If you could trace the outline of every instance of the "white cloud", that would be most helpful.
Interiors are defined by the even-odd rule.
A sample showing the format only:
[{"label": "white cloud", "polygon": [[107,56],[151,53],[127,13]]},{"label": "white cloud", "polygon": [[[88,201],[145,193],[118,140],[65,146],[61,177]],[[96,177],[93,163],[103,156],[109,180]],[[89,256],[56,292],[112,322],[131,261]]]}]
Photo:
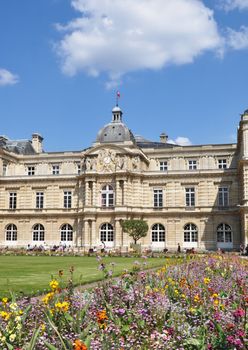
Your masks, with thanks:
[{"label": "white cloud", "polygon": [[1,68],[0,69],[0,86],[13,85],[17,83],[18,83],[19,79],[20,78],[16,75],[5,69]]},{"label": "white cloud", "polygon": [[233,49],[238,50],[243,49],[247,49],[248,47],[248,27],[244,26],[242,26],[239,31],[236,31],[230,28],[228,28],[227,33],[227,37],[226,42],[227,40],[227,45]]},{"label": "white cloud", "polygon": [[184,64],[192,62],[197,56],[208,50],[218,49],[221,44],[221,40],[216,23],[213,17],[213,12],[198,0],[85,0],[72,0],[72,5],[81,15],[64,26],[57,24],[57,29],[63,34],[63,38],[56,44],[56,51],[60,55],[62,63],[62,71],[71,77],[79,72],[84,72],[95,77],[103,73],[107,73],[109,80],[108,85],[112,87],[120,82],[123,75],[129,72],[145,69],[159,70],[170,64]]},{"label": "white cloud", "polygon": [[248,9],[248,0],[221,0],[221,5],[224,9],[228,11],[236,9],[236,8],[241,10]]},{"label": "white cloud", "polygon": [[167,142],[169,143],[178,145],[183,146],[188,146],[192,145],[192,143],[189,138],[180,136],[178,137],[174,140],[170,139]]}]

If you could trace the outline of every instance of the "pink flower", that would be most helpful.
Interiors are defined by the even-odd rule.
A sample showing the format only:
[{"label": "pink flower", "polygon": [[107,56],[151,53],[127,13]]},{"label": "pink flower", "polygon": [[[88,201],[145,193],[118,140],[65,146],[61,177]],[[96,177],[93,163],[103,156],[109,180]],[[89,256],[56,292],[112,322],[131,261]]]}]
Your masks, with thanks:
[{"label": "pink flower", "polygon": [[239,308],[233,312],[233,315],[236,317],[243,317],[245,315],[245,311],[241,308]]}]

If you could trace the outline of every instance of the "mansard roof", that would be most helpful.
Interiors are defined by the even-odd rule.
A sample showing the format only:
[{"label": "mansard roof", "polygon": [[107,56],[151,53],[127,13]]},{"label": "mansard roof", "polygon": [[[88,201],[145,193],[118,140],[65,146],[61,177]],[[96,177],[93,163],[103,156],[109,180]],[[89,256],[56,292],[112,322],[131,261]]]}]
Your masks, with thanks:
[{"label": "mansard roof", "polygon": [[9,140],[8,138],[4,137],[0,137],[0,148],[1,148],[7,151],[12,152],[16,154],[31,155],[36,153],[34,149],[30,140]]}]

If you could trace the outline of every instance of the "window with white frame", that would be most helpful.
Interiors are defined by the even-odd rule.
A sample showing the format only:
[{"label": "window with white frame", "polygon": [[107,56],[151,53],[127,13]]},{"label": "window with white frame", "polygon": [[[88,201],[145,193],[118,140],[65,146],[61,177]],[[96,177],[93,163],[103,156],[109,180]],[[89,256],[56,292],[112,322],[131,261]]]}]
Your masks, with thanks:
[{"label": "window with white frame", "polygon": [[168,162],[166,161],[161,161],[159,162],[160,170],[161,171],[167,171],[168,169]]},{"label": "window with white frame", "polygon": [[64,191],[64,208],[68,209],[72,207],[72,192],[70,191]]},{"label": "window with white frame", "polygon": [[227,167],[227,160],[225,159],[218,159],[218,168],[221,169],[226,169]]},{"label": "window with white frame", "polygon": [[194,207],[195,205],[195,188],[193,187],[189,187],[191,188],[185,188],[185,194],[186,206],[189,207]]},{"label": "window with white frame", "polygon": [[188,169],[191,170],[196,170],[197,168],[197,161],[195,160],[188,160]]},{"label": "window with white frame", "polygon": [[114,230],[112,225],[108,223],[104,223],[106,224],[101,225],[100,230],[100,241],[103,242],[113,242],[114,240]]},{"label": "window with white frame", "polygon": [[38,209],[42,209],[44,206],[44,193],[42,192],[36,192],[36,208]]},{"label": "window with white frame", "polygon": [[59,175],[60,171],[60,166],[58,164],[54,164],[53,166],[52,164],[52,174],[55,175]]},{"label": "window with white frame", "polygon": [[217,242],[220,243],[231,243],[232,241],[232,232],[231,228],[228,224],[222,223],[217,227]]},{"label": "window with white frame", "polygon": [[35,166],[28,166],[28,175],[31,176],[35,175]]},{"label": "window with white frame", "polygon": [[152,227],[152,242],[165,242],[165,229],[163,225],[161,224],[154,224]]},{"label": "window with white frame", "polygon": [[17,205],[17,193],[15,192],[10,192],[9,195],[9,209],[16,209]]},{"label": "window with white frame", "polygon": [[192,223],[191,223],[184,225],[184,242],[197,242],[198,240],[198,230],[196,225]]},{"label": "window with white frame", "polygon": [[218,192],[218,206],[223,207],[227,207],[229,204],[229,188],[227,187],[219,187]]},{"label": "window with white frame", "polygon": [[77,174],[80,175],[81,173],[81,168],[82,170],[81,163],[77,163]]},{"label": "window with white frame", "polygon": [[61,228],[60,232],[61,236],[61,242],[72,241],[73,241],[73,229],[71,225],[69,224],[64,224]]},{"label": "window with white frame", "polygon": [[45,230],[43,225],[41,224],[36,224],[33,228],[33,241],[44,241],[45,239]]},{"label": "window with white frame", "polygon": [[101,194],[101,205],[104,207],[113,207],[114,205],[114,192],[113,187],[109,185],[106,185],[102,187]]},{"label": "window with white frame", "polygon": [[153,190],[154,202],[154,206],[155,208],[159,208],[163,207],[163,190],[161,189],[155,189]]},{"label": "window with white frame", "polygon": [[6,228],[6,241],[17,241],[17,229],[16,225],[12,224],[9,224]]}]

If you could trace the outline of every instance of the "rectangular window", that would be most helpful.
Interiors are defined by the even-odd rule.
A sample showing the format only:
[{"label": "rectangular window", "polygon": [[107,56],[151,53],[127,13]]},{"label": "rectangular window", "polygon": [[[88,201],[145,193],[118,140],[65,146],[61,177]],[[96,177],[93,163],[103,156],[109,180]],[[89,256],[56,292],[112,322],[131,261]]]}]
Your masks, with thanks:
[{"label": "rectangular window", "polygon": [[17,193],[15,192],[10,192],[9,195],[9,209],[16,209],[17,205]]},{"label": "rectangular window", "polygon": [[36,208],[38,209],[42,209],[44,205],[44,193],[42,192],[36,192]]},{"label": "rectangular window", "polygon": [[229,188],[227,187],[219,187],[218,192],[218,206],[225,207],[227,207],[229,204]]},{"label": "rectangular window", "polygon": [[160,171],[167,171],[168,169],[168,165],[167,161],[160,161]]},{"label": "rectangular window", "polygon": [[35,166],[28,166],[28,175],[31,176],[35,175]]},{"label": "rectangular window", "polygon": [[163,190],[161,189],[154,189],[154,207],[159,208],[163,207]]},{"label": "rectangular window", "polygon": [[197,161],[195,160],[189,160],[188,163],[188,169],[191,170],[196,170],[197,168]]},{"label": "rectangular window", "polygon": [[64,191],[64,208],[71,208],[72,204],[72,192],[70,191]]},{"label": "rectangular window", "polygon": [[194,207],[195,205],[195,188],[187,188],[185,189],[186,201],[186,206],[189,207]]},{"label": "rectangular window", "polygon": [[52,174],[55,175],[59,175],[60,169],[59,165],[52,165]]},{"label": "rectangular window", "polygon": [[218,168],[221,169],[226,169],[227,167],[227,160],[225,159],[218,159]]},{"label": "rectangular window", "polygon": [[81,173],[81,164],[79,163],[77,163],[77,172],[79,176]]}]

